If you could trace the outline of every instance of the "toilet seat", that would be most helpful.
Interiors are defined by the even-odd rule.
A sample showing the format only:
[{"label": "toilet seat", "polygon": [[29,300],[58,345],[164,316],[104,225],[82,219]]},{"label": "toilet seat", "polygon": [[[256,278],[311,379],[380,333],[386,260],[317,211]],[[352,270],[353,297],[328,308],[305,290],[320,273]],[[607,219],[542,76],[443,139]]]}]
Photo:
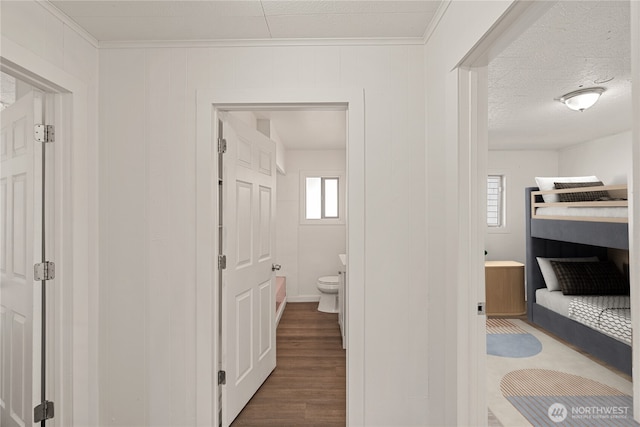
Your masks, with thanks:
[{"label": "toilet seat", "polygon": [[336,276],[323,276],[318,279],[317,284],[318,288],[325,292],[330,293],[337,293],[339,286],[339,278]]},{"label": "toilet seat", "polygon": [[337,285],[339,284],[339,280],[338,276],[323,276],[318,278],[318,282],[319,284],[328,285]]}]

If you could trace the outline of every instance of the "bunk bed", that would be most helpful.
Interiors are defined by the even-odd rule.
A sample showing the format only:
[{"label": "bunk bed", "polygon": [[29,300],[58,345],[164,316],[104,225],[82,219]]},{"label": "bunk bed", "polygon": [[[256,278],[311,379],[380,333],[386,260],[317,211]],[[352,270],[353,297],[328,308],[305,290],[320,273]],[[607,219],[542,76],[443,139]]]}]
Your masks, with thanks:
[{"label": "bunk bed", "polygon": [[[590,326],[558,313],[560,310],[547,308],[537,301],[536,292],[541,289],[541,299],[547,286],[537,258],[559,258],[596,257],[601,261],[608,260],[608,248],[629,250],[627,210],[626,201],[616,196],[600,202],[560,202],[554,199],[543,200],[544,195],[555,195],[572,192],[573,190],[551,190],[541,191],[536,187],[526,188],[526,262],[527,314],[529,321],[543,328],[622,371],[631,375],[631,343],[604,331],[599,331]],[[613,207],[619,211],[608,217],[588,210],[583,213],[570,212],[568,216],[554,211],[552,215],[543,214],[538,210],[546,208],[597,209],[601,207],[608,209]],[[597,191],[625,192],[624,187],[597,187]],[[593,187],[587,187],[579,191],[595,191]],[[627,317],[630,317],[630,309],[625,309]],[[619,318],[619,322],[626,323],[626,318]],[[630,337],[630,329],[626,334]]]}]

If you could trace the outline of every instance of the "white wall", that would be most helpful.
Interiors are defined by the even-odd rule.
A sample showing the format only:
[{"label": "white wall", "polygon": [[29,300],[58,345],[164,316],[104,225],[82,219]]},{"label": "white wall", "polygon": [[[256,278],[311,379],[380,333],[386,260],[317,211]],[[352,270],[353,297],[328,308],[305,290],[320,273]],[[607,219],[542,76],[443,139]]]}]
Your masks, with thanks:
[{"label": "white wall", "polygon": [[365,425],[424,425],[426,421],[426,338],[424,330],[426,291],[425,258],[423,45],[354,46],[276,46],[236,47],[172,47],[100,49],[100,131],[101,231],[102,235],[100,312],[103,326],[100,343],[101,425],[190,425],[195,418],[194,396],[196,380],[195,285],[195,178],[196,89],[201,88],[364,88],[366,95],[366,172],[365,320],[365,360],[353,362],[363,367],[367,384],[363,408],[352,408],[350,416],[364,413],[364,419],[353,421]]},{"label": "white wall", "polygon": [[322,225],[300,224],[300,200],[301,196],[300,179],[300,171],[327,171],[346,172],[346,150],[287,150],[286,155],[287,175],[278,174],[277,187],[277,219],[276,246],[278,263],[283,266],[279,274],[287,277],[287,295],[290,302],[316,300],[320,294],[316,285],[317,277],[336,274],[339,270],[338,254],[346,252],[346,225]]},{"label": "white wall", "polygon": [[459,280],[459,270],[468,264],[468,259],[461,259],[460,245],[469,242],[459,242],[460,222],[469,216],[468,212],[461,212],[458,202],[459,178],[458,125],[461,121],[458,95],[460,88],[456,66],[500,19],[513,2],[509,1],[479,1],[475,2],[449,2],[446,11],[425,45],[426,127],[426,157],[427,179],[426,198],[428,217],[427,239],[428,298],[424,313],[414,320],[427,325],[430,352],[427,360],[429,389],[423,405],[430,426],[475,425],[486,413],[486,405],[477,389],[482,386],[483,378],[469,378],[469,358],[476,360],[475,348],[470,337],[474,335],[480,336],[478,319],[474,322],[461,322],[459,312],[474,313],[481,289],[469,285],[466,280]]},{"label": "white wall", "polygon": [[286,167],[285,163],[286,153],[286,148],[282,141],[273,124],[270,119],[257,119],[257,130],[265,135],[275,142],[276,146],[276,163],[277,171],[281,174],[286,174]]},{"label": "white wall", "polygon": [[559,176],[576,176],[595,175],[606,185],[627,184],[630,180],[632,168],[632,159],[631,130],[622,133],[589,141],[559,150]]},{"label": "white wall", "polygon": [[[56,396],[46,396],[56,401],[56,420],[59,425],[98,426],[98,419],[95,409],[99,406],[98,389],[98,309],[97,298],[98,276],[98,175],[97,168],[98,51],[90,37],[75,31],[75,25],[52,12],[47,4],[29,0],[0,2],[1,31],[0,56],[25,70],[27,75],[37,76],[68,92],[57,107],[69,106],[63,111],[57,110],[59,122],[71,124],[57,129],[56,151],[61,163],[57,163],[56,180],[61,192],[56,199],[58,217],[56,221],[62,233],[56,236],[56,255],[64,255],[55,260],[57,272],[55,287],[56,300],[50,302],[50,309],[57,310],[56,338],[64,342],[62,352],[57,354],[55,370],[56,382]],[[54,345],[48,349],[54,351]]]},{"label": "white wall", "polygon": [[549,150],[531,151],[518,151],[490,150],[488,154],[488,174],[500,174],[506,176],[506,228],[487,228],[485,247],[488,253],[485,260],[512,260],[524,263],[525,259],[525,201],[524,188],[536,186],[534,178],[538,176],[558,176],[558,152]]},{"label": "white wall", "polygon": [[273,124],[269,121],[270,132],[270,137],[276,144],[276,164],[277,170],[282,174],[287,174],[286,159],[286,154],[287,150]]}]

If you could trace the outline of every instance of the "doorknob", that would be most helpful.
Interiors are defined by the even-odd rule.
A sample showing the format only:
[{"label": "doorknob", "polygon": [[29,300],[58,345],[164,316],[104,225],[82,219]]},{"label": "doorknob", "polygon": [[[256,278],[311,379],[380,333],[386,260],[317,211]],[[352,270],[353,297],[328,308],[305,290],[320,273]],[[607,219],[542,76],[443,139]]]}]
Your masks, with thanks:
[{"label": "doorknob", "polygon": [[281,269],[281,265],[279,264],[272,264],[272,271],[279,271]]}]

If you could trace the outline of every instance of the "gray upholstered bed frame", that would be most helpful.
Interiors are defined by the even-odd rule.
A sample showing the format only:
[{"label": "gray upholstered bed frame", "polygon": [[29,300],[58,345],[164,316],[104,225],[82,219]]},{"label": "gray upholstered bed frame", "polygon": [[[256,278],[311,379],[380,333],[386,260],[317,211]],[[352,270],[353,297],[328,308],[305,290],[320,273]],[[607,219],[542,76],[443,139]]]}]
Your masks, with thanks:
[{"label": "gray upholstered bed frame", "polygon": [[535,291],[546,286],[535,257],[564,257],[597,256],[602,260],[607,259],[607,248],[628,249],[628,223],[607,223],[561,220],[531,219],[531,192],[538,188],[526,188],[525,194],[526,206],[526,275],[527,297],[527,314],[529,321],[542,327],[552,333],[582,349],[609,364],[630,375],[632,362],[631,346],[619,341],[537,304],[535,298]]}]

